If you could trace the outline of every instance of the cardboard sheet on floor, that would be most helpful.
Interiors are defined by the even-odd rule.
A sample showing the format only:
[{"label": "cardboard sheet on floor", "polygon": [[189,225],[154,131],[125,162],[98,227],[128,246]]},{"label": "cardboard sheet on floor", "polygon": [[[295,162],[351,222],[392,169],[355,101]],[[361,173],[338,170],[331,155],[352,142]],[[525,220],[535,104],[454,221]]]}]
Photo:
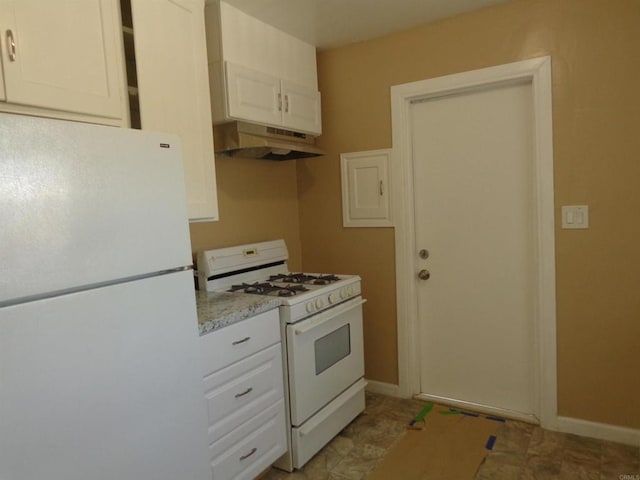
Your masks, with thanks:
[{"label": "cardboard sheet on floor", "polygon": [[448,408],[436,405],[425,418],[423,430],[408,430],[370,474],[366,480],[388,480],[392,479],[413,480],[472,480],[483,460],[489,451],[486,446],[490,437],[497,434],[503,423],[487,419],[483,416],[474,417],[461,414],[455,415],[440,414],[441,410],[449,412]]}]

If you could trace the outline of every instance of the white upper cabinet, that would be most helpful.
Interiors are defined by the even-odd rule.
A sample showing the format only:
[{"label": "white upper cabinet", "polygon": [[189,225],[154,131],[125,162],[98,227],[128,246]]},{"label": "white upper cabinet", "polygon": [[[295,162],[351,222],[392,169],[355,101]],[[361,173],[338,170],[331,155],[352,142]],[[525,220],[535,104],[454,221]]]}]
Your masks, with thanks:
[{"label": "white upper cabinet", "polygon": [[290,129],[305,131],[321,134],[321,115],[320,92],[306,88],[298,84],[282,80],[281,83],[281,94],[283,105],[282,110],[283,114],[282,121],[283,126]]},{"label": "white upper cabinet", "polygon": [[288,129],[319,134],[321,129],[320,92],[295,83],[286,81],[265,73],[225,61],[225,81],[227,86],[226,105],[226,117],[232,119],[243,119],[275,126],[282,126]]},{"label": "white upper cabinet", "polygon": [[128,125],[125,91],[125,84],[118,0],[15,0],[0,2],[0,20],[2,69],[0,80],[4,86],[0,99],[0,110],[21,113],[116,125]]},{"label": "white upper cabinet", "polygon": [[257,122],[273,125],[282,125],[281,95],[280,80],[273,76],[235,64],[225,62],[225,79],[227,87],[227,101],[226,105],[227,117],[237,119],[250,119]]},{"label": "white upper cabinet", "polygon": [[207,221],[218,220],[218,213],[213,136],[209,94],[203,0],[131,0],[131,6],[141,129],[178,134],[182,141],[187,196],[190,221]]},{"label": "white upper cabinet", "polygon": [[320,94],[317,87],[317,72],[315,47],[253,17],[222,1],[213,3],[206,6],[207,44],[211,90],[212,111],[214,123],[221,123],[232,120],[244,120],[319,135],[321,130]]}]

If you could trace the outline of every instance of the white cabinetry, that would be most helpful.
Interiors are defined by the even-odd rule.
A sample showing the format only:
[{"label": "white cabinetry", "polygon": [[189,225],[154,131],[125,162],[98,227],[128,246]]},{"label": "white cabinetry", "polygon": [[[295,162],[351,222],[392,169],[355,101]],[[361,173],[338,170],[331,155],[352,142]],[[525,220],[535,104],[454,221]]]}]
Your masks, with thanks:
[{"label": "white cabinetry", "polygon": [[313,134],[321,134],[320,94],[317,88],[316,48],[253,17],[224,2],[216,2],[206,7],[207,46],[211,84],[211,98],[214,123],[220,123],[231,120],[245,120]]},{"label": "white cabinetry", "polygon": [[229,62],[225,62],[225,83],[227,87],[224,117],[239,119],[249,119],[256,122],[274,125],[282,125],[281,89],[280,80],[273,76]]},{"label": "white cabinetry", "polygon": [[131,0],[131,6],[141,129],[177,134],[181,137],[182,145],[189,215],[190,221],[209,221],[218,219],[214,150],[207,66],[203,0]]},{"label": "white cabinetry", "polygon": [[320,92],[286,80],[281,80],[281,93],[284,104],[283,109],[283,126],[287,128],[321,134],[321,115]]},{"label": "white cabinetry", "polygon": [[280,331],[278,310],[274,309],[204,335],[200,339],[203,367],[204,389],[209,421],[208,432],[209,448],[213,480],[240,479],[252,479],[278,459],[287,449]]},{"label": "white cabinetry", "polygon": [[367,151],[341,154],[342,193],[343,211],[343,227],[388,227],[393,226],[390,217],[388,168],[390,149]]},{"label": "white cabinetry", "polygon": [[315,90],[254,70],[225,61],[225,83],[227,88],[225,117],[240,120],[248,120],[298,131],[319,134],[321,129],[320,93]]},{"label": "white cabinetry", "polygon": [[0,110],[10,112],[124,126],[128,125],[122,45],[118,0],[15,0],[0,2],[1,61],[0,82]]}]

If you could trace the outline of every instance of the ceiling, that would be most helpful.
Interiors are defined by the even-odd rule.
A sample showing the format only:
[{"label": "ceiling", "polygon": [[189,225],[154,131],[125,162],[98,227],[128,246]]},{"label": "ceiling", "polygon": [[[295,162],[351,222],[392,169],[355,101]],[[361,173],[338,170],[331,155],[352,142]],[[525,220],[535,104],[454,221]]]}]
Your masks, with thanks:
[{"label": "ceiling", "polygon": [[223,0],[244,12],[278,28],[322,50],[382,36],[390,33],[407,29],[447,17],[497,4],[506,2],[511,0]]}]

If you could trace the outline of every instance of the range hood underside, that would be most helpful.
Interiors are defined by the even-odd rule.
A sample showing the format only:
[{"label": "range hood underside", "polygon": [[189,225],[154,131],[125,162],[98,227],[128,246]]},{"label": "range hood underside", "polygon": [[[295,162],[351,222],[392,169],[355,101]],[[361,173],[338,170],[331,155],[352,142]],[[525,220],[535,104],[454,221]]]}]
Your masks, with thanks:
[{"label": "range hood underside", "polygon": [[214,141],[216,153],[235,157],[254,158],[277,161],[306,158],[324,155],[323,151],[315,146],[315,138],[309,135],[243,122],[232,122],[214,126]]}]

